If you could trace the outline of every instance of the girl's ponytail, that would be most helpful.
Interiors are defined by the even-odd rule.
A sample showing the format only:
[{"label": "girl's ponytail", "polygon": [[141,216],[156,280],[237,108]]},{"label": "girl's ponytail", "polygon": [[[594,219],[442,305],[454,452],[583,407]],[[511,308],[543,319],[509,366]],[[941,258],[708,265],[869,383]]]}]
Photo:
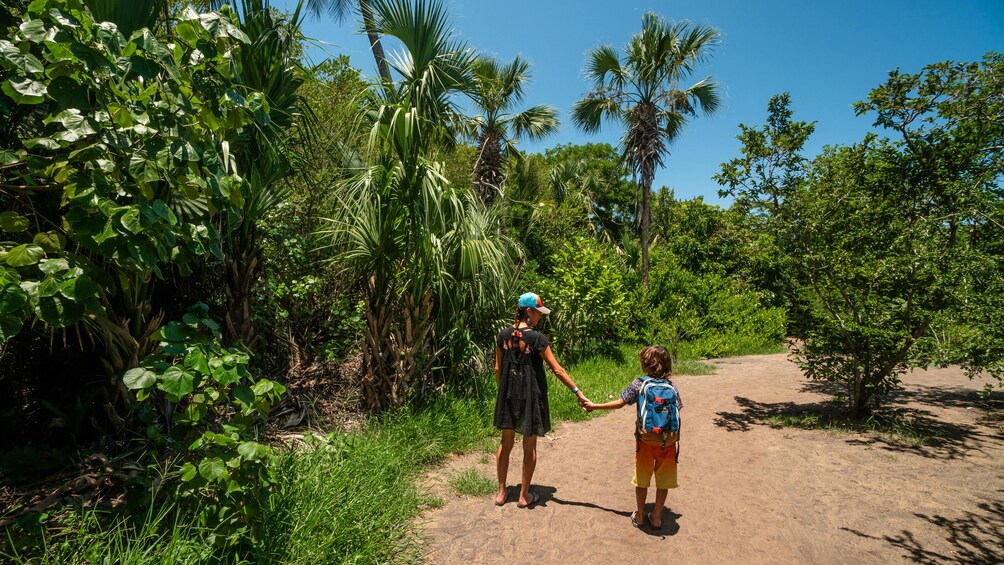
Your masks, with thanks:
[{"label": "girl's ponytail", "polygon": [[516,315],[514,326],[515,330],[511,333],[508,346],[512,350],[522,352],[522,333],[519,327],[521,322],[529,323],[528,312],[528,307],[517,306]]}]

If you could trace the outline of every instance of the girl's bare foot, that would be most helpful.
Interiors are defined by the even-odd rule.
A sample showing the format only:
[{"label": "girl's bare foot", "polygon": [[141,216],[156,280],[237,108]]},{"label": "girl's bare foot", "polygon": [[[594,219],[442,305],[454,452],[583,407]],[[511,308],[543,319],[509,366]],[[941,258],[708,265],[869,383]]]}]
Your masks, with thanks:
[{"label": "girl's bare foot", "polygon": [[503,506],[507,501],[508,494],[506,489],[502,488],[497,494],[495,500],[495,506]]}]

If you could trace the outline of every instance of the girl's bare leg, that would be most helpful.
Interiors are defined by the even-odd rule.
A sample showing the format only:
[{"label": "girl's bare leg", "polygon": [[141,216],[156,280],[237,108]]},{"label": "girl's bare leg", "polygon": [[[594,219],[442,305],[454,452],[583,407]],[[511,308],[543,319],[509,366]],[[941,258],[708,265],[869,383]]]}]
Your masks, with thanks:
[{"label": "girl's bare leg", "polygon": [[496,454],[498,485],[498,492],[496,498],[496,503],[502,505],[505,501],[507,496],[506,487],[507,476],[510,456],[514,443],[515,434],[514,430],[506,429],[502,431],[502,438]]},{"label": "girl's bare leg", "polygon": [[533,435],[523,436],[523,465],[521,489],[519,499],[519,504],[523,506],[527,505],[531,500],[529,489],[535,468],[537,455],[536,448],[537,436]]}]

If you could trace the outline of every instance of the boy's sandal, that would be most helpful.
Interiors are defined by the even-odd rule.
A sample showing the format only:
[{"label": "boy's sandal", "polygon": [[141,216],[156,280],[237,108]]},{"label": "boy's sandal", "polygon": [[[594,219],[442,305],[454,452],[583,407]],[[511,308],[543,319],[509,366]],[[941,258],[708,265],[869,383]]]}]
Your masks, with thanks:
[{"label": "boy's sandal", "polygon": [[639,524],[636,519],[637,512],[635,512],[631,514],[631,522],[633,526],[637,528],[641,528],[643,526]]},{"label": "boy's sandal", "polygon": [[540,501],[541,497],[535,493],[530,493],[530,500],[525,504],[516,504],[520,508],[528,508],[536,504]]},{"label": "boy's sandal", "polygon": [[662,525],[660,522],[660,526],[656,526],[653,524],[652,517],[651,513],[647,513],[646,516],[648,523],[648,524],[652,529],[656,530],[660,530],[662,529]]}]

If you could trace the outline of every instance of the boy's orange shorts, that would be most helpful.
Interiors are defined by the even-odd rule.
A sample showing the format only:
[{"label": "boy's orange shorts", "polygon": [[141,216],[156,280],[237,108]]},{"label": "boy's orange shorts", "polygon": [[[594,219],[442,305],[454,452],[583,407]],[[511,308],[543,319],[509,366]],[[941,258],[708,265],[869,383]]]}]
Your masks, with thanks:
[{"label": "boy's orange shorts", "polygon": [[665,448],[660,445],[655,445],[636,439],[636,454],[634,475],[632,483],[635,487],[648,488],[651,483],[651,476],[655,475],[656,488],[661,489],[678,488],[677,476],[676,443],[667,444]]}]

